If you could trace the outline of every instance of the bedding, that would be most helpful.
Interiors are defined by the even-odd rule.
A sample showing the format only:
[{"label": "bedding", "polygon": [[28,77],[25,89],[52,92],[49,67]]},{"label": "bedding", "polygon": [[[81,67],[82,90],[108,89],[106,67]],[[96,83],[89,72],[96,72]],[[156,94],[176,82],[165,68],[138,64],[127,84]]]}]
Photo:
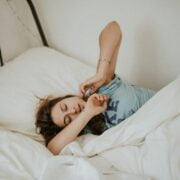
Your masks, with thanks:
[{"label": "bedding", "polygon": [[39,100],[38,97],[42,98],[50,95],[55,96],[62,96],[66,93],[73,94],[78,94],[78,84],[86,79],[93,73],[95,69],[91,66],[84,64],[79,61],[72,58],[56,51],[52,49],[43,47],[44,48],[32,48],[16,58],[12,61],[8,63],[0,69],[0,105],[1,109],[0,114],[0,125],[10,130],[17,131],[30,136],[35,139],[42,141],[42,137],[36,134],[34,130],[35,115]]},{"label": "bedding", "polygon": [[79,137],[65,147],[59,155],[53,156],[43,144],[41,138],[34,133],[34,122],[35,106],[39,100],[34,95],[42,97],[50,94],[54,95],[63,95],[64,92],[73,93],[78,93],[78,84],[94,73],[95,68],[48,48],[35,48],[26,52],[12,61],[0,70],[0,101],[1,110],[0,115],[0,179],[38,179],[42,180],[55,179],[60,179],[75,180],[73,179],[100,180],[102,179],[111,180],[121,179],[126,180],[152,180],[156,179],[169,180],[176,180],[180,179],[180,135],[179,131],[180,127],[180,76],[158,92],[134,114],[118,125],[109,129],[99,136],[89,134]]}]

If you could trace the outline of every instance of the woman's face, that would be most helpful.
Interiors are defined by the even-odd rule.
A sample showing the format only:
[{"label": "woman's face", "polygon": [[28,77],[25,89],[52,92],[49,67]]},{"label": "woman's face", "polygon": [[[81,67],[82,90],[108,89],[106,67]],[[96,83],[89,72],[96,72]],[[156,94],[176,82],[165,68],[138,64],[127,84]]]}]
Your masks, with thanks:
[{"label": "woman's face", "polygon": [[55,124],[60,127],[64,127],[66,126],[72,121],[76,118],[78,117],[78,116],[84,108],[86,103],[81,97],[75,96],[76,97],[72,97],[66,98],[62,100],[55,104],[53,108],[52,109],[51,113],[52,119]]}]

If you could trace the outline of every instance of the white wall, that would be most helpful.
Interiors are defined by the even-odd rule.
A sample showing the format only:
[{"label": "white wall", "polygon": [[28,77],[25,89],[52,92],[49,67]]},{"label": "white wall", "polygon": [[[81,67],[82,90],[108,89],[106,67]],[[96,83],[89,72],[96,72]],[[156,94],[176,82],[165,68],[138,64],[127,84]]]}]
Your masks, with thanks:
[{"label": "white wall", "polygon": [[[123,79],[131,83],[152,88],[157,90],[163,87],[170,82],[175,79],[180,72],[180,53],[179,49],[180,45],[180,23],[179,19],[180,15],[180,0],[153,0],[149,1],[145,0],[138,0],[134,1],[130,0],[110,0],[52,0],[33,0],[37,9],[48,40],[52,48],[57,49],[69,55],[79,59],[96,67],[99,51],[98,40],[98,36],[102,28],[111,20],[116,20],[121,26],[123,33],[123,38],[118,59],[117,71]],[[28,48],[41,44],[38,34],[31,19],[28,20],[27,12],[24,7],[21,7],[24,1],[22,0],[8,0],[12,3],[16,2],[14,5],[19,11],[25,22],[34,34],[26,32],[20,23],[13,20],[13,24],[7,22],[3,20],[3,26],[6,25],[5,31],[0,30],[0,40],[3,40],[3,49],[9,46],[11,51],[6,51],[6,57],[17,54]],[[16,36],[13,35],[15,24],[18,30],[16,30]],[[12,52],[16,46],[16,52],[10,53]],[[6,2],[6,0],[0,0],[0,2]],[[2,22],[1,11],[0,12],[1,23]],[[5,14],[10,13],[4,11]],[[1,45],[2,47],[2,41],[0,41]]]},{"label": "white wall", "polygon": [[10,61],[10,60],[26,50],[32,47],[39,46],[42,44],[38,32],[36,28],[28,5],[26,1],[27,0],[0,0],[0,46],[2,51],[3,59],[5,62]]},{"label": "white wall", "polygon": [[117,72],[127,81],[143,86],[152,88],[157,90],[164,86],[175,78],[180,72],[180,53],[179,49],[180,45],[180,23],[179,19],[180,15],[180,1],[176,0],[153,0],[149,1],[145,0],[138,0],[134,1],[130,0],[113,0],[109,1],[101,0],[54,0],[53,2],[50,0],[34,0],[44,23],[49,42],[50,42],[51,46],[79,59],[96,66],[99,52],[98,41],[98,36],[102,28],[111,20],[116,20],[121,26],[123,33],[123,38],[118,59]]}]

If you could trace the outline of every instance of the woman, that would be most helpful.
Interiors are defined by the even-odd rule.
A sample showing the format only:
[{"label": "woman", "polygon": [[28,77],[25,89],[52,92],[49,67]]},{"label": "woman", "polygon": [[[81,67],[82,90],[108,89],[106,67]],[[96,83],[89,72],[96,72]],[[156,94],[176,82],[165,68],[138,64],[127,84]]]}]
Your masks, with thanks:
[{"label": "woman", "polygon": [[[100,34],[99,38],[100,54],[96,74],[80,85],[80,95],[68,95],[64,97],[42,99],[36,117],[36,127],[40,129],[40,133],[44,136],[46,145],[51,152],[56,155],[60,153],[63,148],[69,143],[73,141],[77,136],[88,133],[92,133],[98,135],[102,134],[106,130],[118,124],[133,114],[149,99],[156,93],[151,90],[137,87],[137,86],[126,84],[115,74],[115,70],[119,47],[120,47],[122,36],[121,30],[117,22],[113,21],[106,25]],[[85,96],[90,89],[89,97]]]}]

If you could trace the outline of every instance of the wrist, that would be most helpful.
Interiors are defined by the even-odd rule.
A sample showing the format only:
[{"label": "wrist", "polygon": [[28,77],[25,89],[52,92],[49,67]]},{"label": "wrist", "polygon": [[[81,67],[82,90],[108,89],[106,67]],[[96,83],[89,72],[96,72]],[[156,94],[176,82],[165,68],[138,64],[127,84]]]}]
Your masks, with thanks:
[{"label": "wrist", "polygon": [[96,75],[99,79],[101,82],[105,83],[107,79],[107,72],[105,71],[98,71]]},{"label": "wrist", "polygon": [[81,113],[81,115],[85,117],[84,119],[88,121],[94,116],[92,112],[85,108]]},{"label": "wrist", "polygon": [[102,75],[107,73],[108,71],[109,65],[105,63],[101,63],[97,71],[97,73],[102,74]]}]

